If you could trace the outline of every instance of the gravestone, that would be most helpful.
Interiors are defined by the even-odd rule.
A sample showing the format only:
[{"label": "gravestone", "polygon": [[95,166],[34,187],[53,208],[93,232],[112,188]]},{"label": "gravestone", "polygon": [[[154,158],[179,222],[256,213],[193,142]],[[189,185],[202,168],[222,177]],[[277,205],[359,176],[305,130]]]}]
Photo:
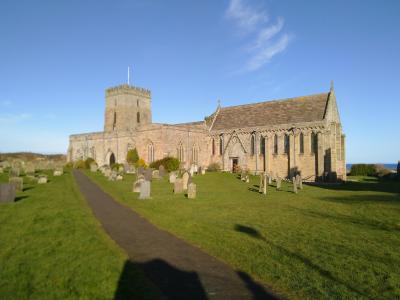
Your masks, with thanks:
[{"label": "gravestone", "polygon": [[166,174],[165,167],[162,165],[160,165],[159,168],[158,172],[159,170],[159,175],[162,179]]},{"label": "gravestone", "polygon": [[297,190],[297,184],[296,177],[292,177],[293,189],[293,191],[296,195],[298,191]]},{"label": "gravestone", "polygon": [[188,186],[188,198],[191,199],[195,199],[196,197],[196,184],[194,183],[190,183]]},{"label": "gravestone", "polygon": [[281,179],[278,175],[278,177],[276,177],[276,189],[279,190],[281,189]]},{"label": "gravestone", "polygon": [[262,191],[265,196],[267,192],[267,175],[265,172],[263,175],[263,191]]},{"label": "gravestone", "polygon": [[249,183],[249,176],[247,173],[245,177],[245,182],[248,183]]},{"label": "gravestone", "polygon": [[182,193],[183,193],[184,189],[183,188],[183,179],[179,178],[175,180],[174,185],[174,192],[175,194]]},{"label": "gravestone", "polygon": [[43,176],[42,176],[38,178],[38,184],[46,184],[47,182],[47,177]]},{"label": "gravestone", "polygon": [[143,174],[144,176],[144,171],[145,169],[141,166],[137,168],[137,174]]},{"label": "gravestone", "polygon": [[183,185],[183,189],[186,190],[187,190],[188,183],[190,176],[188,172],[185,172],[182,176]]},{"label": "gravestone", "polygon": [[149,199],[150,197],[150,193],[151,185],[150,181],[144,180],[140,185],[140,192],[139,199]]},{"label": "gravestone", "polygon": [[53,176],[60,176],[64,173],[63,172],[59,170],[55,170],[53,173]]},{"label": "gravestone", "polygon": [[194,167],[192,164],[189,170],[189,173],[191,177],[193,177],[194,171]]},{"label": "gravestone", "polygon": [[243,172],[242,170],[240,179],[243,181],[247,180],[246,179],[246,174],[244,170]]},{"label": "gravestone", "polygon": [[268,184],[271,185],[272,183],[272,178],[269,174],[268,176]]},{"label": "gravestone", "polygon": [[301,175],[297,175],[296,177],[296,181],[299,188],[301,190],[303,189],[302,180],[302,179]]},{"label": "gravestone", "polygon": [[109,181],[115,181],[117,178],[118,174],[115,170],[111,170],[113,171],[110,171],[108,178]]},{"label": "gravestone", "polygon": [[9,177],[19,177],[20,175],[20,170],[21,169],[17,168],[14,167],[10,169],[9,173]]},{"label": "gravestone", "polygon": [[259,178],[260,178],[259,187],[259,193],[262,193],[263,192],[264,178],[264,174],[262,173],[260,173]]},{"label": "gravestone", "polygon": [[175,183],[176,179],[176,174],[172,172],[169,176],[169,182],[171,183]]},{"label": "gravestone", "polygon": [[98,165],[95,163],[91,163],[90,166],[90,171],[93,172],[97,172],[98,168]]},{"label": "gravestone", "polygon": [[111,175],[112,171],[109,169],[104,169],[103,174],[105,177],[109,178]]},{"label": "gravestone", "polygon": [[116,180],[119,181],[123,180],[123,176],[119,174],[116,176]]},{"label": "gravestone", "polygon": [[28,174],[34,174],[35,172],[35,167],[33,163],[32,162],[28,162],[27,164],[26,162],[25,169],[25,173]]},{"label": "gravestone", "polygon": [[201,168],[201,175],[205,175],[205,170],[206,172],[205,168]]},{"label": "gravestone", "polygon": [[141,184],[146,180],[143,178],[139,178],[141,179],[136,180],[133,185],[133,192],[139,193],[140,192],[140,188]]},{"label": "gravestone", "polygon": [[157,179],[161,179],[159,172],[159,170],[154,170],[152,173],[152,178]]},{"label": "gravestone", "polygon": [[144,180],[145,178],[146,177],[142,174],[137,174],[137,180],[142,179]]},{"label": "gravestone", "polygon": [[0,167],[0,174],[3,174],[4,172],[3,167]]},{"label": "gravestone", "polygon": [[144,172],[145,180],[147,181],[151,181],[152,179],[153,170],[151,169],[146,169]]},{"label": "gravestone", "polygon": [[17,177],[10,177],[9,179],[9,183],[13,184],[15,187],[16,191],[23,191],[23,178]]},{"label": "gravestone", "polygon": [[16,191],[14,184],[10,183],[1,183],[0,186],[0,203],[13,202],[15,201]]}]

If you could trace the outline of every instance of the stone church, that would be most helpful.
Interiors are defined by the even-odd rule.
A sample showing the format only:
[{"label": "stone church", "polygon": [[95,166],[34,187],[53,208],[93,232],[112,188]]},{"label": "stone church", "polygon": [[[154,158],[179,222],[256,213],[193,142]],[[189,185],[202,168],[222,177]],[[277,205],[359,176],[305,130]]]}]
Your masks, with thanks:
[{"label": "stone church", "polygon": [[71,135],[69,139],[68,160],[73,161],[92,157],[100,166],[116,163],[125,163],[128,150],[135,148],[147,164],[167,156],[173,156],[180,160],[183,167],[188,168],[193,164],[206,167],[212,163],[218,163],[223,171],[232,171],[238,168],[247,170],[253,173],[265,172],[285,179],[300,173],[303,179],[308,181],[337,180],[346,180],[345,149],[345,135],[343,134],[333,85],[327,93],[227,107],[218,106],[214,113],[197,122],[177,124],[152,123],[151,91],[125,84],[107,89],[105,93],[105,112],[104,131]]}]

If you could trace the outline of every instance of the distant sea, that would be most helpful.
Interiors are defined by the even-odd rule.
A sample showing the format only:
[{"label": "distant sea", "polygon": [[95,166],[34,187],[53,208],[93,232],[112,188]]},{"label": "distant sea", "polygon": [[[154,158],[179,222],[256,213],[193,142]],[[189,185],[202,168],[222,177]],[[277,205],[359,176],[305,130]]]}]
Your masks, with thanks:
[{"label": "distant sea", "polygon": [[[392,170],[397,170],[397,163],[393,164],[378,163],[374,163],[377,164],[382,165],[386,168]],[[353,164],[346,164],[346,167],[347,171],[350,171],[351,167]]]}]

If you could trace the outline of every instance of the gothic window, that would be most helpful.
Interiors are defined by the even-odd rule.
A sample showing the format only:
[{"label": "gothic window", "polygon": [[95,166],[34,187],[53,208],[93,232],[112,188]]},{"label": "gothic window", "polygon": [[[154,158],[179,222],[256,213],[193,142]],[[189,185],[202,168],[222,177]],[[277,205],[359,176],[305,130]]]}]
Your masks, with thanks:
[{"label": "gothic window", "polygon": [[113,125],[113,130],[115,130],[117,120],[117,116],[116,112],[114,112]]},{"label": "gothic window", "polygon": [[318,141],[318,137],[316,133],[312,133],[311,136],[311,153],[313,154],[317,153]]},{"label": "gothic window", "polygon": [[215,140],[213,137],[212,142],[212,155],[215,155]]},{"label": "gothic window", "polygon": [[299,140],[300,154],[304,154],[304,134],[302,133],[300,133]]},{"label": "gothic window", "polygon": [[137,112],[137,123],[140,123],[140,114],[141,113]]},{"label": "gothic window", "polygon": [[262,136],[260,139],[260,154],[264,156],[265,154],[265,146],[266,142],[265,137]]},{"label": "gothic window", "polygon": [[219,138],[219,154],[222,155],[223,155],[223,147],[224,149],[223,140],[223,135],[221,134]]},{"label": "gothic window", "polygon": [[274,136],[274,154],[278,154],[278,137],[276,133]]},{"label": "gothic window", "polygon": [[192,150],[192,163],[197,164],[198,164],[198,149],[196,145],[193,145]]},{"label": "gothic window", "polygon": [[154,147],[152,143],[151,142],[148,146],[148,163],[152,163],[154,160]]},{"label": "gothic window", "polygon": [[285,134],[284,139],[284,152],[285,154],[289,154],[290,146],[290,138],[288,134]]},{"label": "gothic window", "polygon": [[177,157],[180,162],[183,162],[184,160],[184,149],[182,143],[180,143],[177,150]]},{"label": "gothic window", "polygon": [[252,156],[254,156],[256,151],[255,146],[255,135],[254,132],[251,136],[251,149],[250,151]]}]

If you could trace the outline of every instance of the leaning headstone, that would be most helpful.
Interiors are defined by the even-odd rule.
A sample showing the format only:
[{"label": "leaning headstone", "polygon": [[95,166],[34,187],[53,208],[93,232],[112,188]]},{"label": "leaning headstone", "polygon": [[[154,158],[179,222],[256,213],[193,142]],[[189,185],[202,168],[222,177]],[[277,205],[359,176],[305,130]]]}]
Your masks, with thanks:
[{"label": "leaning headstone", "polygon": [[183,193],[183,179],[179,178],[180,179],[176,179],[174,183],[174,192],[175,194],[182,193]]},{"label": "leaning headstone", "polygon": [[158,172],[159,170],[159,175],[162,179],[164,177],[166,173],[165,171],[165,167],[162,165],[160,165],[159,168]]},{"label": "leaning headstone", "polygon": [[38,178],[38,184],[46,184],[47,182],[47,177],[43,176],[42,176]]},{"label": "leaning headstone", "polygon": [[1,183],[0,186],[0,203],[10,202],[14,202],[15,200],[16,192],[15,185],[11,183]]},{"label": "leaning headstone", "polygon": [[33,163],[32,162],[28,162],[27,164],[26,162],[25,169],[25,173],[28,174],[34,174],[35,172],[35,167]]},{"label": "leaning headstone", "polygon": [[183,189],[186,190],[187,190],[188,183],[189,179],[190,176],[188,172],[185,172],[182,176],[183,185]]},{"label": "leaning headstone", "polygon": [[292,177],[293,188],[293,192],[297,194],[298,190],[297,192],[297,182],[295,177]]},{"label": "leaning headstone", "polygon": [[151,185],[150,181],[145,180],[145,181],[140,184],[140,192],[139,199],[149,199],[150,197],[150,185]]},{"label": "leaning headstone", "polygon": [[133,192],[137,192],[136,193],[140,192],[140,188],[141,184],[146,180],[143,178],[139,178],[141,179],[136,180],[133,185]]},{"label": "leaning headstone", "polygon": [[281,189],[281,178],[280,177],[276,177],[276,189],[279,190]]},{"label": "leaning headstone", "polygon": [[151,181],[152,179],[153,170],[151,169],[146,169],[144,174],[146,181]]},{"label": "leaning headstone", "polygon": [[171,183],[175,183],[176,179],[176,174],[172,172],[169,176],[169,182]]},{"label": "leaning headstone", "polygon": [[302,180],[302,179],[301,175],[297,175],[296,177],[296,181],[299,188],[301,190],[303,189]]},{"label": "leaning headstone", "polygon": [[196,184],[194,183],[190,183],[188,186],[188,198],[191,199],[195,199],[196,197]]},{"label": "leaning headstone", "polygon": [[9,183],[13,184],[15,187],[16,191],[23,191],[23,178],[19,177],[10,177],[9,179]]},{"label": "leaning headstone", "polygon": [[19,177],[20,175],[20,170],[21,169],[14,167],[10,169],[9,173],[9,177]]}]

